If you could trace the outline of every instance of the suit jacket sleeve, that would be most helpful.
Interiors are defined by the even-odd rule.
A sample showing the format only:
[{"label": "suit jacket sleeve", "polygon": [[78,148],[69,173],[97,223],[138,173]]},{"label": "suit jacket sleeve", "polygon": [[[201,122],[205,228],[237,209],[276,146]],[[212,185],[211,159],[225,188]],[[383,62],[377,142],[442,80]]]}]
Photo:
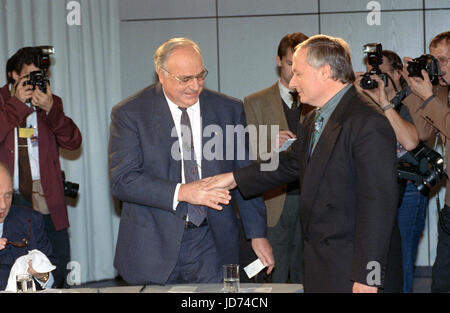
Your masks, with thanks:
[{"label": "suit jacket sleeve", "polygon": [[53,106],[49,113],[47,114],[43,111],[39,113],[42,114],[44,122],[48,125],[50,129],[55,136],[57,144],[61,147],[68,150],[74,150],[78,149],[81,145],[82,139],[81,133],[76,125],[73,120],[68,117],[64,114],[63,107],[62,99],[56,96],[53,96],[54,102]]},{"label": "suit jacket sleeve", "polygon": [[354,161],[356,194],[354,250],[351,279],[356,282],[367,284],[368,265],[375,260],[380,265],[381,275],[380,287],[382,286],[386,267],[389,248],[397,212],[398,195],[397,178],[397,161],[395,147],[396,140],[392,129],[386,118],[380,117],[369,118],[364,122],[352,145],[352,152]]},{"label": "suit jacket sleeve", "polygon": [[[266,162],[255,163],[251,165],[234,171],[233,174],[239,189],[245,197],[252,197],[286,184],[295,181],[299,178],[299,153],[301,138],[294,142],[291,149],[278,154],[274,154],[273,158]],[[279,163],[275,170],[264,170],[263,166],[271,162]]]},{"label": "suit jacket sleeve", "polygon": [[143,150],[142,141],[135,123],[126,110],[120,110],[120,107],[115,107],[111,114],[110,138],[109,147],[109,167],[111,182],[111,186],[113,195],[122,201],[163,209],[173,212],[173,199],[175,190],[178,182],[168,180],[153,176],[144,170]]},{"label": "suit jacket sleeve", "polygon": [[434,97],[427,105],[423,110],[422,113],[425,118],[430,121],[430,123],[438,129],[446,138],[450,138],[450,111],[447,103],[436,97]]}]

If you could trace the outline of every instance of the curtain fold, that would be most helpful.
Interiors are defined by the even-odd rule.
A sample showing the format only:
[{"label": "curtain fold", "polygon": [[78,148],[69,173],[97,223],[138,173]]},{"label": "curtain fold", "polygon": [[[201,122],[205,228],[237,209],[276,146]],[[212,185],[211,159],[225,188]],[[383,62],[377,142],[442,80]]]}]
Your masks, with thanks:
[{"label": "curtain fold", "polygon": [[121,100],[119,28],[120,24],[118,0],[79,0],[81,19],[81,25],[68,26],[67,17],[73,10],[66,7],[70,1],[32,0],[0,0],[0,83],[2,87],[6,82],[5,70],[7,59],[24,46],[55,45],[56,54],[52,58],[52,65],[50,69],[51,91],[63,99],[65,113],[78,125],[83,136],[83,146],[77,151],[61,151],[61,165],[66,174],[66,180],[80,184],[78,201],[69,204],[70,236],[72,260],[79,263],[81,272],[81,282],[86,282],[114,278],[116,274],[113,264],[119,219],[109,188],[108,157],[109,118],[112,107]]}]

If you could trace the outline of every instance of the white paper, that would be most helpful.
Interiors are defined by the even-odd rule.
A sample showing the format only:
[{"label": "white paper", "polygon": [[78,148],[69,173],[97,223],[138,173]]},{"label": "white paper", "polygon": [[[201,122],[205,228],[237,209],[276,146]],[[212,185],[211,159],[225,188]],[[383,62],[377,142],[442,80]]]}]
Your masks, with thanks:
[{"label": "white paper", "polygon": [[282,146],[282,147],[279,148],[278,152],[282,152],[288,149],[297,139],[298,138],[290,138],[292,139],[288,139]]},{"label": "white paper", "polygon": [[196,291],[197,287],[195,286],[174,286],[167,292],[172,293],[194,293]]},{"label": "white paper", "polygon": [[262,263],[259,259],[258,259],[246,267],[244,269],[247,275],[250,279],[256,275],[267,266],[265,266]]}]

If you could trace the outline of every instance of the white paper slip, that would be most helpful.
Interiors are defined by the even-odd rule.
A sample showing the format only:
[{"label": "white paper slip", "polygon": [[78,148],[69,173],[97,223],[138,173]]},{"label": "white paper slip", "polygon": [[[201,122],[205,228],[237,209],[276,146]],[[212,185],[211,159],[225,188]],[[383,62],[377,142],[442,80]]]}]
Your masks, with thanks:
[{"label": "white paper slip", "polygon": [[297,139],[298,138],[290,138],[292,139],[288,139],[282,146],[282,147],[279,148],[278,152],[282,152],[288,149]]},{"label": "white paper slip", "polygon": [[257,260],[250,264],[246,267],[244,269],[247,275],[250,279],[256,275],[262,270],[265,268],[265,267],[259,259],[257,259]]},{"label": "white paper slip", "polygon": [[194,293],[196,291],[197,287],[195,286],[174,286],[167,292],[172,293]]}]

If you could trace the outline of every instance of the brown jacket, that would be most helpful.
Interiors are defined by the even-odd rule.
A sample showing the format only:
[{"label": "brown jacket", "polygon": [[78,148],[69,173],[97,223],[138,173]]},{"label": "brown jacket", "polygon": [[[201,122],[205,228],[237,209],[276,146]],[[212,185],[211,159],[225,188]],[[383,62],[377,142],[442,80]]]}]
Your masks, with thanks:
[{"label": "brown jacket", "polygon": [[[404,102],[407,106],[416,126],[421,140],[428,140],[436,131],[440,131],[441,137],[445,145],[445,162],[448,170],[450,162],[450,112],[448,98],[448,87],[436,86],[434,90],[435,97],[427,104],[425,108],[422,108],[423,101],[417,95],[412,94],[405,99]],[[445,202],[450,207],[450,183],[447,178]]]}]

